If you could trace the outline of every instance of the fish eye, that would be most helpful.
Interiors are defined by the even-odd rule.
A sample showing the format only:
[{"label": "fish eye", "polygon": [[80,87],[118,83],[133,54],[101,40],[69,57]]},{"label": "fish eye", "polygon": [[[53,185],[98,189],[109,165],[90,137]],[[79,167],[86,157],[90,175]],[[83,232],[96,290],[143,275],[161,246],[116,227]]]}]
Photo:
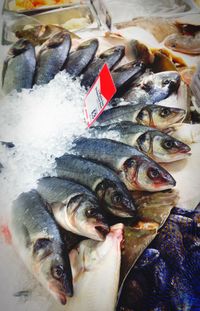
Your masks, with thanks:
[{"label": "fish eye", "polygon": [[154,179],[159,177],[160,174],[158,169],[154,168],[149,168],[147,172],[147,174],[150,179]]},{"label": "fish eye", "polygon": [[122,202],[122,195],[118,193],[119,194],[114,194],[114,195],[112,199],[112,200],[114,204],[118,204]]},{"label": "fish eye", "polygon": [[169,116],[171,112],[169,108],[162,108],[160,112],[160,116],[164,117]]},{"label": "fish eye", "polygon": [[86,217],[89,217],[87,218],[91,217],[95,217],[96,215],[97,214],[95,209],[93,208],[89,208],[87,209],[86,209],[85,213]]},{"label": "fish eye", "polygon": [[64,274],[64,269],[62,265],[57,265],[59,266],[52,267],[52,276],[56,279],[58,280],[62,278]]},{"label": "fish eye", "polygon": [[173,140],[168,139],[163,142],[163,147],[166,149],[172,149],[170,148],[174,147],[174,143]]},{"label": "fish eye", "polygon": [[142,85],[142,89],[146,91],[147,92],[149,92],[151,89],[153,84],[152,81],[149,81],[147,82]]},{"label": "fish eye", "polygon": [[162,85],[164,85],[162,86],[170,84],[170,80],[168,79],[166,79],[162,81]]}]

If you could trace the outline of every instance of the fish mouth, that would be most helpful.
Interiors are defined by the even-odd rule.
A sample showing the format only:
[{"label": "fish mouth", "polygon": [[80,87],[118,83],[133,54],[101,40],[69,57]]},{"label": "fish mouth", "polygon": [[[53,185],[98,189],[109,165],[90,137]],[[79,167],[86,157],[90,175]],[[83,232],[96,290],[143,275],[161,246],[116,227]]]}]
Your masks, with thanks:
[{"label": "fish mouth", "polygon": [[57,294],[58,299],[62,305],[66,305],[67,301],[67,298],[65,294],[60,292],[60,293]]},{"label": "fish mouth", "polygon": [[179,149],[179,153],[184,154],[188,154],[186,155],[191,156],[192,152],[191,154],[191,148],[188,146],[183,146]]},{"label": "fish mouth", "polygon": [[101,224],[102,225],[99,225],[95,226],[95,231],[96,229],[97,233],[101,239],[102,240],[104,240],[107,235],[110,231],[110,230],[109,226]]}]

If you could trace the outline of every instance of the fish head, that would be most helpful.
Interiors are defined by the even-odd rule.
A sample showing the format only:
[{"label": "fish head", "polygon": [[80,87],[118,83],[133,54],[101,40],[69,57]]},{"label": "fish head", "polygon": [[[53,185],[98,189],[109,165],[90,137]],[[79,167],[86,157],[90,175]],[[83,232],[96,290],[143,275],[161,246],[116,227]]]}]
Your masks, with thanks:
[{"label": "fish head", "polygon": [[151,95],[151,98],[153,102],[157,102],[162,100],[169,96],[172,93],[177,91],[180,84],[181,79],[179,73],[175,71],[163,71],[165,72],[161,72],[151,75],[150,75],[144,78],[141,83],[141,88],[149,94]]},{"label": "fish head", "polygon": [[105,203],[109,211],[113,214],[120,217],[133,217],[135,214],[135,207],[133,203],[132,199],[127,190],[125,186],[121,183],[118,184],[106,179],[105,179],[97,186],[96,191],[97,196]]},{"label": "fish head", "polygon": [[69,260],[68,255],[64,250],[64,246],[57,241],[52,238],[38,238],[35,242],[33,246],[33,256],[35,264],[34,267],[34,272],[39,278],[44,287],[46,287],[53,296],[57,300],[62,304],[65,305],[67,301],[67,296],[70,297],[73,295],[73,290],[71,269]]},{"label": "fish head", "polygon": [[104,217],[103,212],[99,207],[98,202],[94,197],[86,194],[78,194],[70,199],[66,207],[66,211],[70,214],[69,217],[71,225],[75,228],[75,231],[79,234],[86,236],[92,239],[101,241],[104,240],[109,231],[109,227],[106,220],[105,215]]},{"label": "fish head", "polygon": [[172,125],[183,121],[186,115],[186,114],[185,110],[177,108],[160,106],[158,105],[147,105],[142,108],[138,114],[136,118],[137,122],[144,125],[150,126],[156,128],[163,129],[167,128]]},{"label": "fish head", "polygon": [[32,47],[31,43],[28,40],[24,39],[19,39],[11,48],[8,53],[7,59],[8,57],[8,59],[13,58],[23,53],[31,47]]},{"label": "fish head", "polygon": [[137,145],[140,150],[156,161],[161,162],[169,162],[179,160],[184,158],[190,155],[191,148],[187,145],[180,141],[166,134],[156,130],[154,131],[148,131],[141,135],[137,140]]},{"label": "fish head", "polygon": [[175,186],[176,183],[173,177],[162,167],[152,160],[146,157],[138,156],[138,155],[127,159],[123,165],[123,170],[127,187],[131,190],[138,190],[155,191],[159,191],[163,190],[170,189]]}]

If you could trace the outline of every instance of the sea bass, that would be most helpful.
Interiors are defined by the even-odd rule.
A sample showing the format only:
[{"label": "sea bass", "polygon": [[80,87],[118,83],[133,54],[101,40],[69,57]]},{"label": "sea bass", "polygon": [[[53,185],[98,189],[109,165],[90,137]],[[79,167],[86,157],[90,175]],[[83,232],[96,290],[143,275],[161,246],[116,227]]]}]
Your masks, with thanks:
[{"label": "sea bass", "polygon": [[54,177],[46,177],[48,178],[43,178],[38,181],[37,190],[42,197],[50,206],[50,208],[57,222],[65,229],[74,233],[96,240],[104,240],[105,236],[109,231],[109,227],[103,214],[99,206],[97,199],[93,193],[86,188],[79,184],[73,182],[69,180],[66,180]]},{"label": "sea bass", "polygon": [[[74,249],[69,253],[74,282],[74,296],[68,300],[67,311],[73,311],[77,310],[81,307],[81,311],[113,311],[116,309],[116,305],[119,282],[121,255],[121,244],[123,237],[123,224],[117,224],[111,227],[111,230],[107,236],[105,241],[101,242],[92,241],[92,240],[83,241]],[[106,283],[104,277],[106,275]]]},{"label": "sea bass", "polygon": [[108,210],[115,215],[122,217],[134,217],[136,208],[128,191],[124,184],[120,180],[116,173],[107,167],[104,166],[75,155],[70,154],[66,154],[61,157],[56,159],[56,168],[57,176],[63,178],[68,178],[85,186],[94,191],[98,198],[101,204]]},{"label": "sea bass", "polygon": [[34,74],[35,73],[36,63],[35,49],[30,42],[24,39],[20,39],[11,47],[9,51],[6,59],[4,63],[2,75],[2,87],[5,94],[7,94],[14,90],[16,90],[19,92],[24,88],[28,89],[32,87]]},{"label": "sea bass", "polygon": [[55,221],[47,210],[46,210],[42,200],[38,193],[34,190],[26,193],[23,193],[14,201],[12,209],[12,215],[11,226],[12,238],[14,245],[20,256],[28,268],[46,289],[62,304],[66,304],[68,295],[68,297],[73,295],[72,275],[69,258],[64,246],[60,232]]},{"label": "sea bass", "polygon": [[37,67],[34,82],[35,80],[35,84],[39,85],[46,84],[52,80],[55,76],[63,67],[66,61],[71,45],[71,39],[69,34],[64,31],[63,32],[57,33],[46,41],[45,42],[41,48],[37,57]]},{"label": "sea bass", "polygon": [[121,180],[125,183],[126,187],[130,190],[137,190],[158,191],[173,188],[176,183],[172,176],[164,169],[151,159],[135,148],[119,142],[113,140],[107,139],[85,138],[80,138],[75,140],[73,150],[76,154],[81,155],[88,159],[100,162],[108,166],[112,169],[116,171]]},{"label": "sea bass", "polygon": [[92,40],[85,41],[79,45],[77,49],[69,54],[69,56],[64,68],[68,74],[69,73],[71,76],[75,77],[79,76],[87,67],[92,61],[94,58],[99,45],[99,43],[97,39],[90,39]]},{"label": "sea bass", "polygon": [[120,45],[111,48],[100,54],[98,58],[95,58],[84,73],[82,79],[81,84],[87,88],[92,86],[93,83],[97,77],[100,71],[105,63],[107,64],[109,69],[111,70],[115,66],[116,66],[123,57],[125,54],[125,47]]},{"label": "sea bass", "polygon": [[111,108],[104,111],[97,119],[96,124],[106,124],[115,123],[119,121],[131,121],[140,124],[156,128],[163,130],[175,124],[183,121],[186,115],[185,110],[177,108],[169,107],[165,107],[158,105],[147,105],[143,104],[133,105],[131,103],[129,104]]},{"label": "sea bass", "polygon": [[174,138],[154,128],[153,128],[128,121],[123,121],[109,125],[93,127],[92,129],[95,136],[100,137],[110,138],[137,148],[137,149],[141,151],[157,162],[170,162],[178,160],[183,159],[190,155],[191,150],[189,146]]},{"label": "sea bass", "polygon": [[139,84],[135,87],[133,87],[129,90],[123,95],[126,101],[136,101],[139,103],[145,103],[149,101],[149,102],[154,103],[159,102],[164,99],[170,96],[172,93],[177,91],[180,84],[181,79],[179,73],[175,71],[163,71],[165,72],[154,73],[149,75],[145,75],[141,80]]}]

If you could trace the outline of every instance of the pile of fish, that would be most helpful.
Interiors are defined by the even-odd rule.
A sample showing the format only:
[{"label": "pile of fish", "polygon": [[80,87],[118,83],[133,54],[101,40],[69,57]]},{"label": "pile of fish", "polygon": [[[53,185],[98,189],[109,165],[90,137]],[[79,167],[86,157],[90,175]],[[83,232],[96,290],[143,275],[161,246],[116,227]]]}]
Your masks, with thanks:
[{"label": "pile of fish", "polygon": [[199,223],[200,211],[199,206],[192,212],[182,210],[178,208],[174,208],[171,214],[157,236],[147,249],[143,253],[130,273],[123,289],[119,303],[118,310],[129,311],[138,311],[142,310],[147,311],[162,311],[175,310],[179,311],[186,310],[199,310],[200,306],[200,264],[199,260],[200,252],[200,240]]},{"label": "pile of fish", "polygon": [[[181,81],[180,74],[176,71],[152,72],[151,65],[139,57],[125,64],[120,63],[125,54],[125,46],[117,45],[95,56],[99,45],[98,39],[91,39],[82,43],[70,53],[71,37],[65,30],[52,35],[41,47],[37,55],[33,44],[23,37],[11,47],[4,65],[3,74],[3,89],[5,93],[48,83],[52,80],[59,71],[64,70],[74,78],[80,77],[80,84],[86,88],[90,88],[106,62],[110,70],[117,90],[115,96],[93,126],[84,137],[76,137],[69,152],[55,159],[55,175],[39,179],[36,188],[22,194],[13,202],[11,228],[13,240],[16,249],[28,268],[48,291],[62,304],[68,303],[68,310],[74,310],[73,298],[85,300],[83,310],[100,310],[111,311],[115,309],[120,277],[119,272],[123,234],[127,230],[143,219],[148,228],[149,215],[143,215],[142,208],[153,205],[147,200],[156,194],[165,196],[165,205],[170,207],[167,217],[176,200],[167,202],[167,193],[172,194],[176,183],[175,178],[159,163],[170,162],[185,159],[192,153],[190,147],[180,140],[170,136],[170,128],[184,120],[187,114],[184,109],[162,106],[162,101],[178,91]],[[180,304],[174,293],[176,285],[169,287],[170,282],[176,284],[180,292],[185,290],[186,284],[181,283],[180,276],[185,270],[181,268],[172,276],[171,268],[172,256],[178,262],[185,265],[186,256],[180,252],[192,238],[190,231],[185,237],[182,228],[186,220],[193,224],[192,218],[173,214],[153,242],[154,248],[147,249],[131,272],[124,284],[122,296],[121,310],[162,310],[163,300],[156,300],[161,306],[155,306],[152,293],[156,295],[169,293],[174,300],[169,305]],[[95,296],[90,284],[99,280],[98,286],[107,286],[108,290],[98,288],[99,292],[105,291],[104,308],[99,293]],[[163,225],[163,219],[159,221],[150,221],[149,226],[157,229],[152,232],[152,239],[156,234],[158,228]],[[106,273],[115,283],[102,284],[102,273]],[[150,278],[154,274],[154,284],[150,290],[145,278]],[[144,297],[151,300],[143,307]],[[147,246],[144,243],[136,259]],[[162,205],[159,201],[153,204],[161,209]],[[192,260],[197,261],[197,252]],[[185,239],[184,244],[177,244]],[[133,266],[132,262],[126,272]],[[83,299],[87,294],[89,300]],[[152,214],[156,215],[152,207]],[[136,225],[137,236],[139,230]]]}]

